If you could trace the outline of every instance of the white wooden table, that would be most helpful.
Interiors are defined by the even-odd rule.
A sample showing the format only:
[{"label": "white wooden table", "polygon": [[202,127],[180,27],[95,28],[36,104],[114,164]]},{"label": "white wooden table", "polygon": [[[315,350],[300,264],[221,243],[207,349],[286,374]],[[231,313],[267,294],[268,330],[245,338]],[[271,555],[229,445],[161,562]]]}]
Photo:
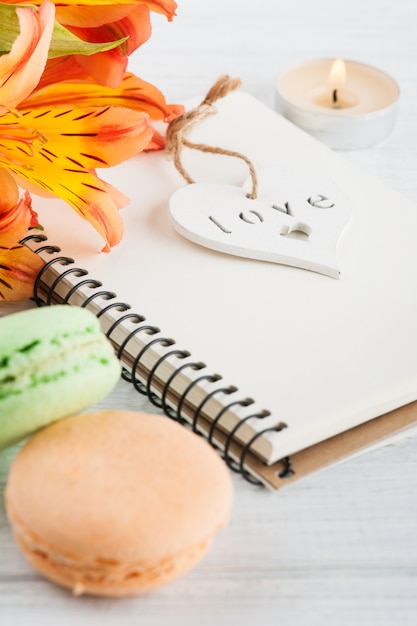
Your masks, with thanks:
[{"label": "white wooden table", "polygon": [[[76,598],[46,581],[32,571],[14,545],[2,502],[0,506],[0,626],[134,625],[159,626],[213,626],[285,624],[298,626],[417,625],[417,438],[410,438],[350,461],[273,494],[253,487],[236,476],[233,521],[217,538],[206,558],[183,578],[150,595],[123,600]],[[417,201],[417,6],[414,0],[333,0],[293,0],[287,3],[277,0],[259,0],[250,3],[239,0],[179,0],[178,18],[170,25],[160,16],[154,16],[154,37],[133,59],[130,68],[157,85],[172,103],[197,95],[203,95],[219,75],[225,73],[242,78],[244,88],[268,104],[274,105],[274,78],[289,66],[311,58],[339,56],[363,61],[384,69],[398,80],[402,93],[398,123],[392,136],[376,148],[345,154],[365,169]],[[156,411],[123,380],[102,405]],[[0,454],[0,490],[4,489],[9,463],[16,449]],[[0,313],[7,314],[28,304],[1,305]]]}]

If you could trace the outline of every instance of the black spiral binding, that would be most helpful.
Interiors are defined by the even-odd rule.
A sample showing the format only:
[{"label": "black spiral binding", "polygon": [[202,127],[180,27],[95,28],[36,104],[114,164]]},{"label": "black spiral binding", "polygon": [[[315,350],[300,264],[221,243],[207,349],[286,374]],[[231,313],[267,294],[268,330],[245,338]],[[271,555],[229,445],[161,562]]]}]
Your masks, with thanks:
[{"label": "black spiral binding", "polygon": [[[179,365],[165,382],[159,394],[152,391],[154,379],[161,365],[170,358],[181,360],[192,355],[188,351],[176,348],[167,349],[177,344],[173,339],[158,336],[148,342],[136,356],[130,371],[123,367],[122,377],[133,385],[138,392],[146,396],[152,404],[161,409],[170,418],[190,427],[192,431],[204,437],[221,455],[230,469],[242,475],[244,479],[253,484],[259,485],[263,484],[249,473],[245,466],[246,459],[256,441],[267,432],[278,432],[287,426],[283,423],[258,431],[244,446],[237,461],[229,451],[238,431],[248,420],[261,420],[270,415],[269,410],[253,413],[241,419],[228,434],[221,448],[216,442],[220,422],[227,411],[236,406],[248,407],[255,402],[250,398],[234,400],[224,405],[211,422],[208,433],[201,430],[199,426],[206,404],[216,396],[235,394],[239,389],[233,385],[217,387],[209,392],[193,412],[191,423],[184,416],[183,410],[190,392],[202,382],[217,383],[222,377],[218,374],[203,373],[191,381],[175,402],[177,407],[173,408],[167,399],[175,378],[188,368],[197,371],[203,370],[207,367],[205,363],[189,361]],[[83,289],[100,289],[102,282],[88,277],[88,270],[74,266],[74,259],[66,256],[54,256],[51,260],[47,261],[35,280],[33,299],[37,306],[49,306],[60,283],[70,275],[81,279],[69,289],[62,299],[62,303],[67,304],[73,295]],[[160,333],[160,328],[143,323],[147,320],[143,315],[130,311],[131,307],[127,303],[116,301],[100,309],[96,316],[99,318],[112,309],[126,313],[112,323],[106,334],[111,341],[114,331],[128,320],[141,325],[131,331],[118,348],[117,357],[121,360],[130,341],[139,333],[154,335]],[[156,344],[161,344],[167,351],[156,362],[146,376],[146,382],[142,381],[138,374],[143,359],[149,349]],[[82,301],[81,307],[85,308],[97,298],[112,300],[118,296],[109,290],[98,290]],[[70,266],[67,270],[59,271],[59,276],[49,285],[46,294],[42,294],[46,286],[43,277],[53,265]],[[26,236],[21,242],[45,243],[48,237],[39,232]],[[54,255],[62,251],[56,246],[47,244],[33,250],[37,255],[43,252]],[[281,479],[295,474],[288,456],[284,461],[284,469],[277,474]]]}]

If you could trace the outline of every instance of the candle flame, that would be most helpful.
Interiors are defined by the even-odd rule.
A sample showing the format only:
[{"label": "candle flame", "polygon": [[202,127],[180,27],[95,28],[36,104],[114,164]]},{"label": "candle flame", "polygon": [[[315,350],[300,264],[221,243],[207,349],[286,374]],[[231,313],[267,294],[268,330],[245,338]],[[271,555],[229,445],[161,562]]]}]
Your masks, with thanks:
[{"label": "candle flame", "polygon": [[337,58],[333,63],[330,70],[329,75],[329,84],[332,91],[334,91],[342,88],[346,81],[346,66],[342,58]]}]

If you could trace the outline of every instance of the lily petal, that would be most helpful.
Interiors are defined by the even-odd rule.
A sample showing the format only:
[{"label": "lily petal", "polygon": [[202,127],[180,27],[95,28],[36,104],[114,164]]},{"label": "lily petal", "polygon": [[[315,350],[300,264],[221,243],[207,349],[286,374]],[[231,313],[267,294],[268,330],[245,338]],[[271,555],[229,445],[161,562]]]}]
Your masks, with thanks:
[{"label": "lily petal", "polygon": [[35,92],[44,87],[55,83],[58,84],[63,81],[64,76],[66,81],[78,80],[91,81],[92,80],[90,75],[78,64],[73,55],[59,57],[48,59],[42,76],[36,88]]},{"label": "lily petal", "polygon": [[152,129],[148,126],[148,115],[130,110],[121,110],[112,107],[76,109],[69,107],[60,109],[48,108],[25,111],[18,119],[11,113],[0,116],[1,137],[0,164],[7,168],[22,180],[64,199],[104,237],[106,250],[118,243],[122,237],[123,227],[119,212],[120,196],[115,200],[108,186],[95,175],[94,167],[108,167],[121,162],[146,148],[152,137]]},{"label": "lily petal", "polygon": [[[37,170],[37,167],[48,160],[43,158],[38,162],[37,158],[40,153],[49,150],[55,154],[49,160],[55,166],[60,165],[67,157],[75,159],[86,169],[109,167],[119,163],[144,150],[153,136],[148,121],[147,113],[113,107],[96,107],[75,108],[69,104],[65,107],[61,102],[61,107],[37,107],[31,110],[24,110],[22,117],[16,117],[12,112],[0,117],[0,125],[4,125],[0,132],[2,143],[8,146],[8,154],[14,155],[15,159],[21,158],[27,168]],[[20,147],[8,142],[8,129],[10,137],[21,138]],[[33,141],[30,147],[27,143],[25,148],[23,138],[27,138],[28,128],[32,134]],[[0,162],[3,155],[0,150]]]},{"label": "lily petal", "polygon": [[55,8],[53,3],[45,0],[37,11],[30,7],[16,9],[20,24],[20,33],[14,42],[10,52],[0,57],[0,109],[13,108],[27,96],[37,86],[47,59],[48,51],[54,24]]},{"label": "lily petal", "polygon": [[42,259],[19,242],[29,228],[37,223],[37,217],[31,208],[31,196],[26,192],[20,200],[13,204],[16,197],[17,188],[13,179],[6,170],[0,169],[0,183],[3,196],[0,214],[0,300],[18,300],[30,297],[32,294],[34,281],[43,264]]},{"label": "lily petal", "polygon": [[132,9],[128,15],[117,21],[93,28],[87,28],[71,27],[72,32],[83,40],[96,43],[102,43],[127,37],[126,42],[112,50],[101,52],[92,56],[75,55],[76,61],[100,84],[116,88],[120,85],[128,62],[128,56],[135,50],[149,39],[151,32],[150,14],[147,5],[140,5]]},{"label": "lily petal", "polygon": [[70,107],[99,106],[117,106],[147,113],[151,119],[168,121],[183,111],[183,107],[179,105],[167,105],[163,94],[153,85],[130,73],[126,73],[119,88],[111,89],[87,80],[69,81],[48,85],[37,90],[19,106],[19,112],[28,111],[36,108],[62,106],[64,102]]},{"label": "lily petal", "polygon": [[24,235],[29,228],[38,225],[37,214],[32,210],[30,194],[26,192],[19,201],[19,192],[15,181],[7,170],[0,168],[0,182],[2,195],[0,207],[0,241],[2,246],[11,246],[17,243]]},{"label": "lily petal", "polygon": [[[57,0],[53,0],[57,7],[57,18],[59,22],[65,25],[87,27],[93,27],[119,20],[129,14],[132,9],[140,5],[146,5],[150,11],[162,14],[170,21],[175,17],[177,3],[173,0],[67,0],[63,2]],[[1,0],[8,4],[19,4],[22,0]],[[31,4],[36,5],[40,5],[43,0],[33,0]]]},{"label": "lily petal", "polygon": [[139,6],[131,8],[130,12],[122,18],[94,28],[88,27],[71,27],[71,31],[81,39],[89,42],[100,43],[105,43],[111,41],[116,41],[127,37],[126,42],[118,48],[126,55],[131,53],[148,40],[151,34],[150,12],[146,5],[139,5]]},{"label": "lily petal", "polygon": [[177,3],[173,0],[145,0],[145,2],[151,11],[158,13],[164,14],[170,22],[176,14]]},{"label": "lily petal", "polygon": [[28,298],[33,295],[33,285],[37,275],[44,264],[41,258],[24,245],[17,244],[11,247],[4,246],[0,244],[0,300],[16,301]]},{"label": "lily petal", "polygon": [[82,5],[71,6],[67,3],[57,7],[57,18],[60,23],[64,24],[68,27],[97,28],[104,24],[108,24],[119,21],[129,15],[138,4],[131,0],[127,4],[121,3],[116,3],[103,5],[103,3],[93,6],[83,2]]},{"label": "lily petal", "polygon": [[3,245],[13,245],[21,239],[29,228],[37,225],[37,214],[31,208],[31,199],[29,193],[26,191],[22,198],[11,208],[0,215],[0,240]]},{"label": "lily petal", "polygon": [[127,16],[133,9],[139,6],[146,6],[148,10],[165,15],[168,20],[171,22],[175,15],[177,4],[174,0],[158,0],[154,1],[142,0],[106,0],[84,0],[78,3],[77,0],[69,1],[57,3],[57,19],[63,24],[68,26],[95,27],[120,20]]},{"label": "lily petal", "polygon": [[[14,180],[8,171],[4,168],[0,168],[0,215],[16,205],[19,199],[19,191],[17,186]],[[2,225],[0,221],[0,233],[1,231]]]}]

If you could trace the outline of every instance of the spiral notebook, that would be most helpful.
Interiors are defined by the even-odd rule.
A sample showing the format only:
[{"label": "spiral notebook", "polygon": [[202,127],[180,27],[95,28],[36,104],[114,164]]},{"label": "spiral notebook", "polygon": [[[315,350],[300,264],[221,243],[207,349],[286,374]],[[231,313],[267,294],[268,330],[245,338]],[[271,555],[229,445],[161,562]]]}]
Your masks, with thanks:
[{"label": "spiral notebook", "polygon": [[[206,437],[218,450],[232,470],[242,473],[247,480],[278,488],[375,443],[417,422],[417,353],[412,340],[417,312],[415,289],[417,211],[411,202],[357,169],[340,155],[335,154],[247,93],[237,91],[217,103],[218,113],[194,128],[192,139],[246,154],[260,173],[265,169],[292,170],[301,182],[325,176],[347,198],[351,214],[335,251],[339,278],[281,263],[238,256],[191,241],[175,228],[168,209],[172,194],[186,184],[165,152],[143,154],[100,175],[131,197],[131,204],[122,210],[125,227],[124,240],[109,254],[100,253],[102,241],[92,228],[61,201],[37,198],[33,201],[46,234],[35,233],[25,241],[48,262],[36,281],[35,296],[38,304],[65,303],[89,308],[98,316],[124,366],[126,377],[162,411]],[[248,176],[246,163],[236,158],[186,151],[183,164],[197,182],[240,186]],[[252,214],[248,228],[261,219]]]}]

